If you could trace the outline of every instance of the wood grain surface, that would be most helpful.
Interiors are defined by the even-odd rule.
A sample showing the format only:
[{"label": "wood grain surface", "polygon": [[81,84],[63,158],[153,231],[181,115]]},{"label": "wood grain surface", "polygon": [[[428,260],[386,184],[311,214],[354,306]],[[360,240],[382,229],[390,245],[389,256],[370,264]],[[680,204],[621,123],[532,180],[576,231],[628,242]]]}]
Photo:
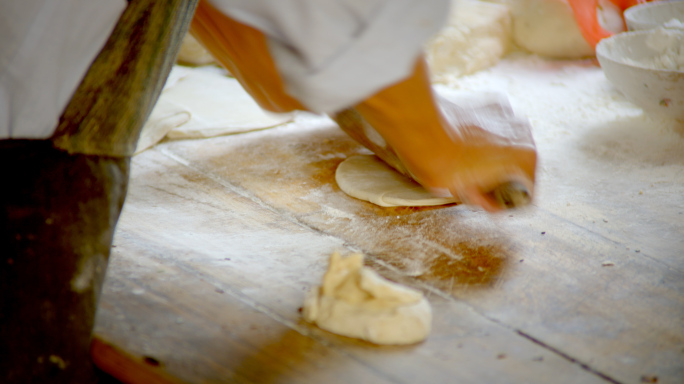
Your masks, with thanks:
[{"label": "wood grain surface", "polygon": [[[544,124],[544,113],[532,110],[531,115],[542,162],[538,175],[537,199],[531,207],[494,216],[459,205],[424,208],[384,208],[346,196],[334,183],[334,169],[345,157],[366,151],[325,118],[303,115],[287,126],[258,132],[205,140],[164,143],[134,158],[131,185],[116,237],[96,326],[96,337],[128,354],[132,360],[187,383],[251,382],[268,383],[601,383],[684,383],[684,186],[682,182],[684,151],[665,158],[636,151],[626,161],[614,154],[640,138],[624,130],[625,124],[659,125],[684,143],[676,125],[638,116],[620,121],[597,122],[601,127],[576,125],[560,129],[566,123]],[[433,331],[426,342],[406,347],[382,347],[333,335],[302,321],[300,311],[306,291],[319,282],[333,250],[365,252],[368,265],[386,277],[424,291],[434,309]],[[596,150],[616,142],[616,152]],[[571,77],[573,71],[551,67]]]}]

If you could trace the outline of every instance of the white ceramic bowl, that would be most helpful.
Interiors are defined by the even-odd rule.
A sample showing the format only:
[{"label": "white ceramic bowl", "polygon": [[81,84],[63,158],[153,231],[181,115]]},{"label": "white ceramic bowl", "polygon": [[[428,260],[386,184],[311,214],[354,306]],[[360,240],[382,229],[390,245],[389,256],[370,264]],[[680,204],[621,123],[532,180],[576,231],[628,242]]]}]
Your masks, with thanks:
[{"label": "white ceramic bowl", "polygon": [[656,31],[636,31],[618,34],[603,40],[597,46],[596,51],[599,62],[606,76],[617,89],[629,100],[654,116],[674,118],[684,120],[684,71],[653,69],[637,63],[646,61],[658,53],[646,44],[646,38]]},{"label": "white ceramic bowl", "polygon": [[673,19],[684,22],[684,1],[680,0],[664,1],[646,3],[631,7],[624,12],[624,16],[627,26],[630,31],[653,29]]}]

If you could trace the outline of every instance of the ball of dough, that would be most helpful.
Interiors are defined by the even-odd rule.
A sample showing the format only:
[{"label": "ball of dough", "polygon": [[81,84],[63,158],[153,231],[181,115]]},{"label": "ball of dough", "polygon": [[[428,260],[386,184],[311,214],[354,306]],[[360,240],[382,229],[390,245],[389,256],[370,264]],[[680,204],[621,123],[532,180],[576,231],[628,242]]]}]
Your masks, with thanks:
[{"label": "ball of dough", "polygon": [[513,39],[516,45],[535,54],[552,58],[563,59],[576,59],[595,55],[592,47],[587,43],[582,35],[571,8],[566,0],[497,0],[496,2],[504,3],[510,7],[513,20]]},{"label": "ball of dough", "polygon": [[432,315],[430,305],[420,292],[389,281],[381,277],[369,268],[363,266],[363,255],[356,254],[343,258],[337,252],[330,257],[329,268],[325,274],[321,286],[312,290],[307,297],[303,309],[303,315],[305,319],[332,333],[365,340],[378,344],[394,345],[415,343],[424,340],[430,332]]},{"label": "ball of dough", "polygon": [[518,45],[534,53],[553,58],[564,58],[571,59],[591,56],[595,53],[582,35],[571,8],[567,2],[558,0],[526,0],[517,2],[518,6],[514,10],[514,39]]}]

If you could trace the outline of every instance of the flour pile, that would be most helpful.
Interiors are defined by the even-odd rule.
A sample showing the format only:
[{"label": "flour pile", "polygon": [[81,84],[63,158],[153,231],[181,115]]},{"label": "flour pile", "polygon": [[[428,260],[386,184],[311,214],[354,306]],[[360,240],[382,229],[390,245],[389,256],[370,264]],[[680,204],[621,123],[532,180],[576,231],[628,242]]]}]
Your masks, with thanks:
[{"label": "flour pile", "polygon": [[648,68],[680,71],[684,71],[684,29],[675,29],[661,28],[656,30],[647,38],[646,42],[647,46],[657,52],[655,56],[643,63]]}]

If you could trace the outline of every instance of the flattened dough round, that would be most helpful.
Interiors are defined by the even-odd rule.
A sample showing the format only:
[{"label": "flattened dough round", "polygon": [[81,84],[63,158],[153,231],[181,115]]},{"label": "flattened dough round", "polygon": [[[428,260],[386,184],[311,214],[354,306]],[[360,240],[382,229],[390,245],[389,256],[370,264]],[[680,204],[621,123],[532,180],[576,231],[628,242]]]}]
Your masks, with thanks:
[{"label": "flattened dough round", "polygon": [[374,155],[356,155],[346,159],[337,168],[335,176],[338,185],[347,195],[385,207],[400,206],[431,206],[448,204],[456,202],[455,198],[436,197],[416,182],[400,174]]},{"label": "flattened dough round", "polygon": [[189,121],[169,131],[167,135],[168,139],[192,139],[205,138],[247,132],[280,125],[292,120],[292,113],[276,114],[264,112],[242,87],[237,80],[212,71],[199,68],[188,70],[186,75],[179,79],[172,86],[165,89],[160,97],[161,101],[173,104],[189,112],[191,117]]}]

